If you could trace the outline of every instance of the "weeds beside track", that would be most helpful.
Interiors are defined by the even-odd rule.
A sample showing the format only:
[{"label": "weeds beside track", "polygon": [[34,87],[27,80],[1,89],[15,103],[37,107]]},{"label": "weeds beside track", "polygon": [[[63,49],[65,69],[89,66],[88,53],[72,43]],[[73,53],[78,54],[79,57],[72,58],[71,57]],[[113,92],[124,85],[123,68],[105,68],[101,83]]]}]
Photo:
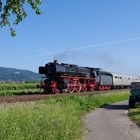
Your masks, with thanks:
[{"label": "weeds beside track", "polygon": [[140,105],[137,105],[136,108],[130,109],[129,112],[129,117],[140,126]]},{"label": "weeds beside track", "polygon": [[81,96],[87,96],[96,94],[94,95],[96,95],[109,93],[108,94],[114,93],[125,92],[129,92],[129,90],[110,90],[108,91],[98,91],[88,92],[72,93],[55,94],[49,94],[38,92],[30,92],[24,93],[26,92],[20,92],[16,94],[18,95],[10,96],[0,96],[0,103],[7,102],[7,103],[20,102],[33,101],[46,99],[50,98],[54,98],[66,96],[76,95]]},{"label": "weeds beside track", "polygon": [[12,140],[77,140],[77,139],[81,140],[83,135],[84,129],[83,124],[81,121],[81,115],[100,106],[128,99],[129,95],[129,92],[121,92],[119,93],[114,93],[110,94],[107,93],[98,95],[80,96],[73,95],[69,96],[60,96],[57,98],[52,98],[47,100],[43,100],[38,102],[24,103],[19,105],[17,102],[17,104],[0,107],[0,139],[5,140],[9,139]]}]

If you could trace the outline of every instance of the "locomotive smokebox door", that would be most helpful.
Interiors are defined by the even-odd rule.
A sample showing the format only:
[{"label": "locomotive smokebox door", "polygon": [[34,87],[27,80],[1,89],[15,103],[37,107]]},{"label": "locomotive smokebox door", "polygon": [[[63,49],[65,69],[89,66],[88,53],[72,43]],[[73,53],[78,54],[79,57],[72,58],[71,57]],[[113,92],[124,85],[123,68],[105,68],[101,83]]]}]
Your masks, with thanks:
[{"label": "locomotive smokebox door", "polygon": [[135,107],[135,103],[138,102],[140,102],[140,82],[132,82],[131,85],[131,96],[129,98],[129,107],[131,108]]},{"label": "locomotive smokebox door", "polygon": [[46,71],[45,67],[40,66],[39,69],[39,74],[45,74],[46,72]]}]

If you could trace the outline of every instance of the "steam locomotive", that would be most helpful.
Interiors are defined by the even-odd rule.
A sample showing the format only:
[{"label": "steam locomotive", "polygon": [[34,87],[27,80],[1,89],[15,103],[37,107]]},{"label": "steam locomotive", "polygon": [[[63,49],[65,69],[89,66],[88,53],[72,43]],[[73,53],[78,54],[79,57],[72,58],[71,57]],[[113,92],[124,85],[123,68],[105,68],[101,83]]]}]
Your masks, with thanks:
[{"label": "steam locomotive", "polygon": [[43,83],[41,83],[40,87],[44,89],[44,91],[49,93],[52,92],[52,93],[67,92],[73,93],[74,91],[77,92],[83,91],[84,92],[88,90],[89,91],[93,91],[95,88],[95,80],[93,72],[93,68],[87,67],[81,67],[77,65],[70,64],[66,64],[62,63],[60,64],[56,61],[52,62],[54,63],[51,62],[45,65],[45,67],[39,67],[39,74],[45,74],[46,78]]},{"label": "steam locomotive", "polygon": [[108,72],[105,71],[99,68],[83,67],[77,65],[71,64],[67,64],[63,63],[59,64],[57,60],[54,60],[54,62],[50,62],[45,65],[44,67],[42,66],[39,67],[39,74],[43,74],[45,75],[44,80],[40,85],[39,87],[44,90],[45,93],[53,93],[55,94],[68,92],[69,93],[78,92],[82,92],[98,90],[108,90],[116,88],[128,88],[131,84],[131,82],[140,81],[140,78],[135,76],[129,76],[116,74]]}]

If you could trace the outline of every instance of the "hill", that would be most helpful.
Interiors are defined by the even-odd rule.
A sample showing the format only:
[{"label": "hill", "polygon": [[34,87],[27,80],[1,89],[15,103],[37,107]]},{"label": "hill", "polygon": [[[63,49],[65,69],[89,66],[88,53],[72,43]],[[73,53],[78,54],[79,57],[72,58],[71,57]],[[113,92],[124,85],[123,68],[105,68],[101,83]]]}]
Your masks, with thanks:
[{"label": "hill", "polygon": [[0,81],[38,81],[42,78],[41,77],[38,73],[35,73],[31,71],[27,70],[23,70],[12,68],[8,68],[0,67]]}]

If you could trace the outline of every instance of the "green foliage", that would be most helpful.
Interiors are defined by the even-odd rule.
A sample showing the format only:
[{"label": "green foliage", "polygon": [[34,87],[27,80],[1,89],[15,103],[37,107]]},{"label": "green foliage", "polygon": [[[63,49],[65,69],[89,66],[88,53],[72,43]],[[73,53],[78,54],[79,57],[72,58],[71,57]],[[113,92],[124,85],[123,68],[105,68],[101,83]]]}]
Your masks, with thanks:
[{"label": "green foliage", "polygon": [[84,131],[83,127],[83,123],[81,121],[81,115],[84,113],[102,105],[114,102],[123,100],[128,99],[129,93],[115,93],[115,94],[93,95],[86,97],[74,96],[70,96],[54,98],[49,99],[38,102],[19,104],[8,106],[5,105],[0,107],[0,139],[5,140],[9,139],[10,140],[77,140],[77,139],[81,140]]},{"label": "green foliage", "polygon": [[55,98],[51,98],[51,99],[38,102],[22,104],[13,105],[8,107],[9,106],[0,107],[0,139],[5,140],[9,139],[12,140],[74,140],[78,139],[80,140],[82,136],[84,131],[82,122],[81,121],[81,115],[84,113],[102,105],[109,103],[123,100],[128,99],[129,93],[115,93],[115,94],[93,95],[87,97],[73,96],[61,97]]},{"label": "green foliage", "polygon": [[15,95],[22,94],[23,91],[24,93],[24,94],[29,92],[33,92],[31,93],[35,92],[39,92],[39,89],[37,87],[37,83],[18,83],[20,84],[14,83],[4,83],[2,84],[1,82],[0,87],[0,96],[4,96]]},{"label": "green foliage", "polygon": [[[8,26],[16,25],[18,24],[27,17],[27,14],[25,10],[25,7],[28,3],[32,9],[33,9],[38,16],[39,14],[40,16],[41,12],[39,9],[40,4],[41,6],[42,1],[40,0],[6,0],[6,3],[4,0],[0,0],[0,15],[1,13],[0,20],[0,26],[3,27],[8,25]],[[11,24],[10,19],[9,21],[10,15],[14,15],[15,17],[14,23],[12,23],[12,25]],[[11,28],[12,29],[11,31],[11,35],[14,36],[16,35],[15,31]]]},{"label": "green foliage", "polygon": [[14,36],[12,37],[16,36],[16,34],[15,29],[14,31],[11,27],[10,31],[11,29],[11,36]]},{"label": "green foliage", "polygon": [[135,109],[130,109],[129,111],[129,115],[133,121],[134,121],[138,124],[140,125],[140,105],[138,105],[138,107],[137,105]]},{"label": "green foliage", "polygon": [[61,105],[57,103],[55,105],[51,104],[48,104],[42,103],[40,104],[36,104],[20,106],[18,105],[15,107],[10,107],[4,110],[1,110],[0,117],[0,124],[1,122],[0,129],[0,138],[3,140],[8,140],[6,139],[15,140],[73,140],[81,136],[80,133],[81,135],[80,129],[81,123],[78,117],[77,116],[77,111],[74,106],[68,103],[67,102],[67,106]]}]

